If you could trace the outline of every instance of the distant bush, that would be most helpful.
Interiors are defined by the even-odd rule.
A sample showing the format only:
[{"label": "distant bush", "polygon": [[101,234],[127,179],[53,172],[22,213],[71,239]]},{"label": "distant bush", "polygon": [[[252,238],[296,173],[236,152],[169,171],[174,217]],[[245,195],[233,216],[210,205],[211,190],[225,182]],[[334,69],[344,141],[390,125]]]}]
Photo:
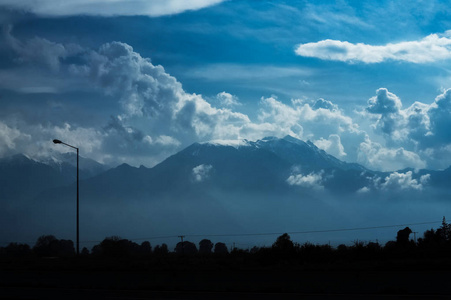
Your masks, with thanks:
[{"label": "distant bush", "polygon": [[214,245],[211,241],[207,239],[204,239],[199,242],[199,253],[202,254],[211,254]]},{"label": "distant bush", "polygon": [[227,247],[224,243],[219,242],[215,244],[214,249],[214,253],[217,254],[227,254],[229,253]]},{"label": "distant bush", "polygon": [[159,245],[156,246],[154,250],[154,254],[158,256],[167,255],[169,252],[168,247],[164,242],[161,246]]},{"label": "distant bush", "polygon": [[195,244],[191,242],[187,241],[183,241],[185,242],[181,242],[177,243],[175,250],[176,253],[179,254],[189,254],[187,255],[193,254],[197,254],[198,252],[198,250]]},{"label": "distant bush", "polygon": [[3,253],[5,255],[9,257],[21,257],[30,256],[32,253],[30,246],[26,244],[15,243],[11,243],[6,247],[4,248]]},{"label": "distant bush", "polygon": [[38,238],[36,243],[33,248],[33,252],[38,256],[43,257],[69,257],[75,255],[74,243],[70,240],[58,240],[55,236],[51,235],[43,235]]},{"label": "distant bush", "polygon": [[[388,242],[383,246],[376,242],[365,242],[357,240],[351,245],[341,244],[334,248],[326,244],[314,244],[307,242],[303,244],[294,243],[286,232],[277,238],[271,247],[253,247],[249,250],[234,248],[230,254],[226,244],[219,242],[213,244],[209,239],[204,239],[199,242],[199,251],[194,243],[188,241],[180,242],[176,245],[174,252],[170,253],[166,244],[157,245],[153,250],[150,242],[145,241],[140,244],[115,236],[107,237],[100,243],[92,248],[90,252],[85,246],[81,252],[81,257],[108,257],[112,258],[127,257],[149,257],[153,260],[165,262],[177,255],[193,255],[194,259],[199,256],[204,261],[210,262],[215,259],[221,262],[232,262],[236,264],[247,262],[269,266],[273,264],[289,265],[310,262],[318,262],[322,263],[337,261],[343,262],[365,260],[376,260],[418,258],[451,258],[451,227],[444,218],[442,224],[438,229],[426,230],[421,238],[417,242],[409,238],[412,232],[409,227],[397,231],[396,240]],[[0,257],[12,258],[33,257],[70,257],[75,256],[74,243],[70,240],[58,239],[52,235],[42,235],[37,240],[33,248],[26,244],[12,243],[5,247],[0,247]],[[214,255],[210,255],[213,251]]]}]

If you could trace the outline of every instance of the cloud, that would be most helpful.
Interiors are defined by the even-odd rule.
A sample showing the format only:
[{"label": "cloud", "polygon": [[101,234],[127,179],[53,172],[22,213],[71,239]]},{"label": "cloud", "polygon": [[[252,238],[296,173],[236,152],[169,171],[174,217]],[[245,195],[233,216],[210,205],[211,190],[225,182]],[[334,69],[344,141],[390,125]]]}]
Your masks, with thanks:
[{"label": "cloud", "polygon": [[331,134],[328,139],[321,138],[321,139],[314,141],[314,143],[317,147],[338,158],[342,158],[346,156],[347,155],[341,142],[340,136],[336,134]]},{"label": "cloud", "polygon": [[430,125],[430,136],[437,142],[441,144],[451,142],[451,133],[449,129],[451,128],[451,89],[449,89],[444,91],[441,95],[437,96],[434,102],[432,103],[427,111],[428,118],[430,123],[425,125]]},{"label": "cloud", "polygon": [[29,11],[36,14],[46,16],[62,16],[83,15],[106,16],[134,16],[138,15],[156,17],[166,15],[171,15],[180,13],[190,10],[197,10],[223,2],[224,0],[151,0],[153,1],[139,0],[130,1],[122,0],[114,0],[116,1],[104,0],[89,1],[69,0],[61,1],[56,4],[54,2],[46,0],[2,0],[0,5],[13,9]]},{"label": "cloud", "polygon": [[331,39],[324,40],[314,43],[299,44],[294,52],[300,56],[318,58],[324,60],[331,60],[347,62],[380,63],[388,60],[409,62],[412,63],[431,63],[443,60],[447,60],[451,58],[451,31],[447,31],[443,34],[432,34],[420,40],[396,43],[391,43],[380,46],[369,45],[361,43],[354,44],[346,41],[330,40]]},{"label": "cloud", "polygon": [[42,64],[49,66],[51,70],[58,71],[60,65],[60,61],[66,57],[75,55],[82,52],[83,50],[80,46],[73,44],[64,45],[52,42],[46,39],[35,37],[24,42],[17,39],[11,35],[12,26],[4,26],[3,32],[3,36],[8,46],[16,52],[20,56],[16,59],[22,63]]},{"label": "cloud", "polygon": [[320,98],[313,104],[312,108],[315,110],[317,110],[321,108],[324,109],[332,111],[338,111],[338,106],[334,104],[330,101]]},{"label": "cloud", "polygon": [[85,57],[85,63],[80,65],[71,65],[70,70],[74,76],[84,76],[91,79],[101,90],[108,95],[119,97],[124,112],[120,116],[123,123],[143,123],[139,120],[146,120],[145,127],[152,128],[155,134],[172,136],[177,135],[182,135],[187,139],[192,140],[218,138],[236,138],[241,128],[250,122],[249,118],[245,115],[226,108],[215,108],[200,95],[186,93],[179,82],[165,71],[162,66],[152,64],[149,59],[143,58],[127,44],[118,42],[103,44],[98,51],[91,51]]},{"label": "cloud", "polygon": [[381,188],[387,190],[397,189],[404,190],[412,189],[415,190],[422,190],[424,186],[430,179],[430,174],[422,175],[419,180],[412,178],[412,171],[407,171],[409,172],[403,173],[394,172],[385,178],[385,181],[381,184]]},{"label": "cloud", "polygon": [[[310,106],[310,104],[293,101],[291,106],[282,103],[274,97],[262,98],[259,116],[259,122],[252,122],[247,115],[234,111],[230,108],[215,108],[200,95],[186,93],[179,82],[165,71],[163,67],[153,65],[149,59],[143,58],[128,45],[123,43],[115,42],[105,44],[97,51],[91,51],[85,64],[71,67],[73,74],[83,74],[91,79],[108,94],[119,96],[124,112],[121,116],[123,123],[132,123],[139,119],[146,119],[146,125],[157,133],[174,137],[182,143],[189,142],[216,139],[222,139],[261,138],[267,135],[275,135],[282,136],[288,134],[303,138],[303,122],[318,130],[314,132],[308,132],[309,136],[314,136],[322,130],[337,133],[346,131],[357,132],[357,125],[331,102],[321,99]],[[223,92],[218,95],[224,104],[233,105],[238,101],[230,94]],[[323,124],[318,127],[317,123]]]},{"label": "cloud", "polygon": [[4,156],[9,155],[15,152],[18,143],[22,142],[23,143],[31,141],[31,136],[29,134],[25,134],[16,128],[8,126],[8,125],[1,121],[0,122],[0,156]]},{"label": "cloud", "polygon": [[255,82],[256,79],[265,80],[273,80],[279,78],[283,78],[307,76],[312,74],[312,70],[304,68],[294,67],[283,67],[271,65],[255,65],[250,64],[242,65],[221,63],[223,64],[209,64],[211,65],[197,67],[192,70],[187,70],[185,76],[195,78],[200,78],[205,80],[222,82],[231,81],[248,81]]},{"label": "cloud", "polygon": [[360,188],[360,189],[356,191],[356,193],[361,194],[365,194],[371,191],[370,188],[366,187],[364,187]]},{"label": "cloud", "polygon": [[418,152],[421,157],[424,157],[427,162],[428,168],[437,169],[444,169],[451,166],[451,144],[445,144],[447,145],[433,147],[429,147],[425,149]]},{"label": "cloud", "polygon": [[399,170],[408,166],[414,168],[420,169],[425,167],[426,163],[422,160],[418,154],[404,149],[404,148],[391,149],[383,147],[381,144],[371,141],[367,135],[364,142],[360,143],[358,153],[357,162],[373,170],[384,171],[390,171]]},{"label": "cloud", "polygon": [[218,93],[216,97],[219,101],[222,106],[229,107],[238,106],[242,104],[239,102],[237,97],[228,93],[224,92],[220,92],[222,93]]},{"label": "cloud", "polygon": [[402,108],[402,104],[399,98],[395,95],[384,88],[381,88],[376,91],[376,96],[369,99],[368,104],[367,110],[371,113],[377,114],[396,113]]},{"label": "cloud", "polygon": [[[343,112],[330,102],[326,101],[322,99],[318,100],[312,105],[301,100],[293,100],[291,106],[285,104],[281,102],[275,97],[262,98],[261,102],[262,108],[258,116],[260,121],[272,124],[278,127],[278,131],[287,135],[291,135],[299,138],[310,139],[317,137],[322,137],[326,131],[328,137],[331,134],[339,134],[344,132],[359,133],[358,125],[354,123],[351,118],[343,114]],[[321,107],[327,103],[328,109]]]},{"label": "cloud", "polygon": [[437,96],[433,102],[429,104],[416,102],[403,110],[401,100],[395,95],[389,92],[385,89],[378,89],[375,97],[373,97],[369,100],[366,112],[377,121],[372,125],[376,132],[382,133],[388,144],[397,147],[401,147],[405,149],[409,149],[421,155],[423,161],[426,161],[428,166],[437,168],[442,168],[447,166],[451,163],[451,159],[446,158],[451,154],[451,133],[449,129],[451,126],[451,89],[445,90],[441,95]]},{"label": "cloud", "polygon": [[[420,168],[427,166],[443,167],[446,162],[451,162],[449,134],[451,91],[446,91],[431,104],[415,103],[404,109],[401,100],[394,94],[383,88],[376,91],[376,96],[372,97],[363,113],[367,119],[374,120],[374,134],[383,134],[387,141],[386,145],[372,142],[364,131],[332,101],[321,99],[315,101],[295,99],[285,104],[275,96],[260,99],[260,106],[255,120],[251,120],[249,116],[236,110],[237,97],[225,92],[219,93],[216,99],[223,103],[216,107],[201,95],[186,92],[179,81],[168,73],[162,66],[153,64],[150,59],[143,57],[127,44],[119,42],[105,43],[97,49],[88,49],[79,45],[70,46],[36,38],[39,42],[21,41],[12,36],[11,31],[5,31],[10,41],[8,45],[15,53],[14,61],[19,67],[8,70],[8,74],[15,74],[18,79],[13,89],[25,89],[29,92],[57,92],[65,91],[65,85],[76,83],[72,89],[89,93],[93,99],[102,96],[103,101],[111,101],[115,108],[112,119],[96,120],[96,125],[85,126],[64,120],[56,124],[37,124],[51,133],[50,128],[64,128],[68,125],[67,135],[76,133],[78,129],[97,142],[96,146],[91,147],[94,156],[99,160],[125,162],[135,165],[151,166],[191,143],[213,140],[259,139],[266,136],[280,136],[291,135],[305,140],[310,139],[320,148],[340,158],[359,162],[370,168],[393,171],[407,167]],[[46,143],[56,136],[34,132],[32,125],[23,120],[17,123],[4,121],[5,126]],[[16,142],[15,151],[29,152],[30,146]],[[26,83],[21,87],[20,72],[26,73]],[[63,78],[65,83],[54,81],[50,78]],[[50,55],[33,56],[39,51]],[[9,78],[5,73],[0,73],[0,78]],[[41,84],[32,85],[33,80]]]},{"label": "cloud", "polygon": [[402,104],[399,98],[395,95],[389,92],[386,88],[381,88],[376,91],[376,96],[369,99],[368,102],[368,106],[366,109],[369,113],[374,114],[378,114],[381,116],[373,126],[381,131],[386,134],[390,135],[394,134],[397,129],[397,125],[399,122],[399,118],[402,118],[399,113],[401,109]]},{"label": "cloud", "polygon": [[213,167],[212,165],[208,165],[202,164],[193,168],[192,171],[193,178],[195,182],[202,182],[209,178],[210,175],[213,169]]},{"label": "cloud", "polygon": [[[261,98],[257,121],[251,121],[247,115],[233,110],[239,103],[236,97],[226,92],[219,93],[217,97],[221,104],[219,108],[212,105],[201,95],[187,93],[177,79],[166,72],[162,66],[153,64],[150,59],[143,57],[127,44],[119,42],[105,43],[97,49],[88,49],[75,45],[70,46],[45,40],[41,43],[32,43],[28,40],[21,41],[12,36],[9,30],[6,34],[10,40],[9,46],[14,50],[21,65],[32,64],[36,61],[46,62],[47,55],[36,57],[30,54],[36,52],[57,53],[49,62],[38,64],[40,72],[29,72],[27,77],[39,78],[64,77],[66,82],[77,82],[76,89],[101,94],[119,104],[121,109],[103,126],[103,150],[109,152],[111,156],[119,155],[121,160],[127,160],[127,149],[129,149],[129,160],[136,161],[143,158],[146,152],[150,155],[170,155],[180,147],[186,146],[193,142],[199,142],[217,139],[227,140],[244,138],[253,140],[268,136],[280,136],[291,135],[305,139],[331,139],[328,148],[337,150],[339,155],[343,155],[336,137],[328,138],[333,134],[338,135],[348,132],[353,134],[358,131],[358,126],[335,105],[330,101],[322,99],[310,102],[294,100],[289,104],[284,104],[275,97]],[[61,84],[50,81],[35,86],[30,85],[33,91],[61,91]],[[23,45],[28,45],[26,52]]]},{"label": "cloud", "polygon": [[361,194],[365,194],[371,192],[372,190],[381,191],[408,191],[406,190],[421,191],[426,186],[430,179],[430,174],[426,174],[421,176],[417,179],[413,178],[413,171],[408,171],[404,173],[399,172],[395,172],[391,173],[383,179],[379,176],[375,176],[371,178],[367,178],[369,182],[369,185],[361,188],[355,192]]},{"label": "cloud", "polygon": [[100,131],[91,128],[83,127],[74,127],[67,123],[58,126],[50,124],[43,125],[41,124],[31,124],[21,121],[9,124],[0,121],[0,156],[7,156],[19,153],[23,153],[31,157],[44,157],[51,156],[53,152],[65,152],[72,151],[72,149],[52,144],[53,139],[59,139],[69,144],[79,147],[81,155],[86,156],[87,154],[94,159],[103,162],[103,154],[101,148],[102,142],[104,138],[104,134]]},{"label": "cloud", "polygon": [[[68,81],[74,80],[84,82],[83,90],[93,92],[102,93],[113,101],[120,103],[122,110],[116,116],[112,117],[100,131],[102,135],[96,139],[102,142],[101,150],[118,160],[149,165],[155,164],[155,156],[160,160],[171,154],[182,145],[186,146],[195,141],[214,139],[230,139],[241,138],[240,132],[251,123],[247,116],[227,108],[215,108],[200,95],[186,93],[179,82],[165,71],[162,66],[152,64],[149,59],[143,58],[127,44],[118,42],[106,43],[97,50],[84,49],[79,51],[63,51],[67,46],[46,41],[41,44],[18,41],[7,32],[11,39],[10,48],[16,52],[17,60],[21,64],[37,61],[46,62],[47,56],[32,56],[33,52],[55,53],[52,49],[56,48],[62,50],[52,61],[35,65],[42,71],[28,74],[40,78],[49,76],[49,70]],[[250,133],[257,131],[259,126],[249,126],[246,130]],[[235,100],[229,93],[221,94],[230,100]],[[22,51],[24,47],[16,45],[29,45],[28,51]],[[24,124],[25,131],[31,129]]]},{"label": "cloud", "polygon": [[323,176],[323,172],[319,172],[321,173],[311,173],[307,175],[298,174],[296,175],[292,175],[288,177],[287,182],[290,185],[300,186],[303,187],[310,188],[318,190],[323,190],[324,186],[322,185],[323,179],[322,174]]}]

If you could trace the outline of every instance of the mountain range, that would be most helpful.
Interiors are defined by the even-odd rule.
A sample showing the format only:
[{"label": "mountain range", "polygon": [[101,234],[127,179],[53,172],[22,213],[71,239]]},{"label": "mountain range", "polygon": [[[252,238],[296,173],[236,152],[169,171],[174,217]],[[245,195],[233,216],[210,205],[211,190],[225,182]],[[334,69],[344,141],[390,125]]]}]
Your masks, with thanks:
[{"label": "mountain range", "polygon": [[[408,169],[392,173],[371,171],[356,163],[346,163],[328,154],[311,143],[288,136],[282,138],[269,137],[255,141],[227,141],[221,140],[194,144],[171,156],[153,168],[133,167],[125,164],[109,169],[91,159],[80,158],[80,176],[81,220],[94,239],[103,235],[178,232],[182,229],[196,233],[201,229],[242,231],[252,223],[256,231],[261,229],[263,220],[274,220],[274,226],[308,224],[309,214],[306,207],[316,211],[316,219],[330,219],[330,215],[347,215],[350,210],[366,211],[377,202],[390,197],[407,198],[428,192],[429,197],[432,189],[440,202],[451,194],[447,184],[451,176],[451,168],[439,171]],[[75,190],[75,153],[38,160],[20,154],[0,160],[0,205],[3,220],[0,225],[6,229],[1,239],[31,239],[39,233],[59,232],[64,235],[72,230],[73,224],[65,220],[73,219]],[[295,212],[299,215],[305,215],[305,220],[295,221]],[[362,202],[372,198],[374,203],[363,206]]]}]

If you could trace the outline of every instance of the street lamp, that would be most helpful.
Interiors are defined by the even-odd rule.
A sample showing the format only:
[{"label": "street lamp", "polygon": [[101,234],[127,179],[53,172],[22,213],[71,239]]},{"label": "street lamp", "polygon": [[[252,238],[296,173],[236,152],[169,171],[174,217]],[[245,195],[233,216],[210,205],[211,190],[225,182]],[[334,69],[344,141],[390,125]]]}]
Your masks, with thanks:
[{"label": "street lamp", "polygon": [[79,254],[79,148],[76,147],[63,142],[61,140],[55,139],[53,141],[54,144],[61,144],[65,145],[74,149],[76,149],[77,153],[77,191],[76,210],[76,249],[77,257]]}]

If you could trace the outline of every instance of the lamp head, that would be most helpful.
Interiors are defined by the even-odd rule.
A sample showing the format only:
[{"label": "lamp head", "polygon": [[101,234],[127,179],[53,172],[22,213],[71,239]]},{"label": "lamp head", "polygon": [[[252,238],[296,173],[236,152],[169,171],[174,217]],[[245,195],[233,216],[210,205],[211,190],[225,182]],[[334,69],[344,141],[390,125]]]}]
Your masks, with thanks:
[{"label": "lamp head", "polygon": [[53,142],[55,144],[60,144],[63,142],[57,139],[54,139]]}]

